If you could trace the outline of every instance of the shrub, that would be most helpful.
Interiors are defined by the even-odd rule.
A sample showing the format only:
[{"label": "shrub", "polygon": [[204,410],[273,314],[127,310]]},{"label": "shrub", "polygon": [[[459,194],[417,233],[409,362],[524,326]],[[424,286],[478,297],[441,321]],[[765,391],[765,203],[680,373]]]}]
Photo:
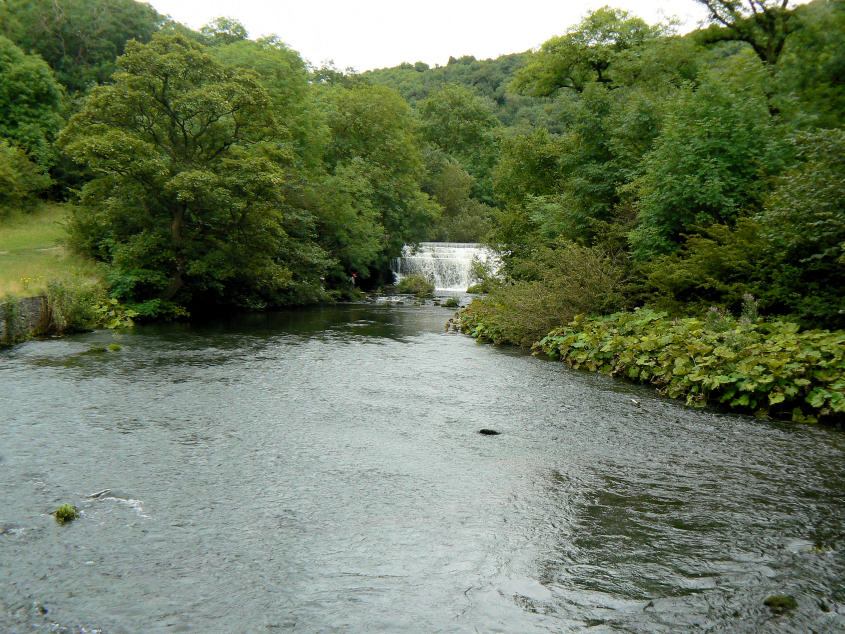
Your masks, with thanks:
[{"label": "shrub", "polygon": [[53,515],[57,523],[62,524],[73,521],[79,517],[79,514],[77,508],[69,504],[62,504],[54,511]]},{"label": "shrub", "polygon": [[47,296],[51,327],[55,332],[60,333],[89,330],[95,328],[99,323],[96,307],[99,303],[106,300],[106,294],[103,288],[97,285],[81,283],[65,279],[55,279],[47,281]]},{"label": "shrub", "polygon": [[[733,409],[800,422],[826,422],[842,424],[845,414],[845,331],[801,330],[797,324],[784,322],[748,322],[722,316],[717,319],[715,329],[706,321],[690,318],[672,320],[664,313],[640,310],[592,318],[580,315],[567,325],[552,331],[535,346],[536,350],[567,362],[571,367],[603,372],[656,386],[661,393],[672,398],[685,398],[688,405],[703,406],[709,403],[719,403]],[[729,320],[730,328],[724,328],[724,320]]]},{"label": "shrub", "polygon": [[443,303],[443,307],[450,308],[457,308],[460,306],[460,302],[458,298],[454,297],[450,297]]},{"label": "shrub", "polygon": [[50,185],[50,180],[36,164],[32,162],[24,151],[10,144],[5,139],[0,139],[0,214],[3,207],[15,206],[20,204],[46,188]]},{"label": "shrub", "polygon": [[604,312],[622,307],[625,302],[626,278],[626,262],[624,257],[600,247],[585,247],[566,241],[559,241],[556,249],[538,249],[534,257],[516,265],[513,271],[522,278],[494,282],[487,298],[473,300],[472,304],[461,312],[459,327],[473,336],[492,341],[529,347],[553,328],[567,322],[579,313]]},{"label": "shrub", "polygon": [[434,284],[420,276],[410,276],[400,280],[396,287],[397,293],[403,293],[421,295],[431,295],[434,290]]},{"label": "shrub", "polygon": [[58,333],[90,330],[99,327],[113,328],[130,327],[134,324],[131,319],[139,314],[124,307],[114,298],[109,298],[104,288],[97,284],[64,279],[54,279],[47,282],[47,295],[51,329]]},{"label": "shrub", "polygon": [[0,302],[4,325],[4,336],[0,343],[11,345],[19,341],[22,336],[20,321],[20,302],[16,297],[10,296],[5,296]]}]

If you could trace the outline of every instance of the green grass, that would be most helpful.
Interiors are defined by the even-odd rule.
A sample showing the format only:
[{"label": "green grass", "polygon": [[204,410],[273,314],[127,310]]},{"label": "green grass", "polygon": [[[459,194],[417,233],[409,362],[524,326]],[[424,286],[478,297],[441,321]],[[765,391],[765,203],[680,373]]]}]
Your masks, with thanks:
[{"label": "green grass", "polygon": [[45,291],[47,281],[53,278],[73,278],[94,281],[99,278],[98,266],[85,258],[69,252],[62,244],[66,236],[64,223],[70,210],[69,205],[58,203],[43,203],[29,211],[13,210],[5,216],[0,215],[0,297],[10,295],[19,297],[38,295]]}]

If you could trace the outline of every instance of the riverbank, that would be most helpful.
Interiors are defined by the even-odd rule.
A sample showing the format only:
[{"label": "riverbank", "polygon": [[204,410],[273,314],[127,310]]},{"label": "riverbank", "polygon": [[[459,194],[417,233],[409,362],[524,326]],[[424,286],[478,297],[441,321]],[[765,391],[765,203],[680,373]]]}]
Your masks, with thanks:
[{"label": "riverbank", "polygon": [[[687,405],[699,407],[714,405],[734,411],[796,422],[820,422],[841,427],[845,424],[845,331],[803,330],[795,323],[739,319],[716,311],[703,320],[694,318],[670,319],[666,314],[644,309],[599,317],[578,316],[566,325],[554,330],[531,347],[535,352],[565,362],[571,367],[605,374],[653,386],[663,395],[685,399]],[[498,343],[512,344],[502,332],[489,324],[477,302],[461,312],[455,327],[476,339]]]},{"label": "riverbank", "polygon": [[13,209],[0,216],[0,300],[6,297],[28,297],[46,294],[48,281],[55,278],[72,279],[80,282],[95,283],[102,279],[97,263],[71,252],[64,244],[67,238],[66,223],[71,207],[68,203],[44,202],[29,210]]}]

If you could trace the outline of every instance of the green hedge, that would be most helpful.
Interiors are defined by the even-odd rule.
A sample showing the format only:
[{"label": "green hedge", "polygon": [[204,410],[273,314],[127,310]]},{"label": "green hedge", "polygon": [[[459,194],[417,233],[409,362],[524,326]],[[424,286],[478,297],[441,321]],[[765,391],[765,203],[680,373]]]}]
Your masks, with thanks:
[{"label": "green hedge", "polygon": [[[719,319],[671,319],[664,313],[642,309],[634,312],[622,312],[604,317],[587,317],[580,315],[567,325],[554,330],[534,346],[535,350],[565,361],[572,367],[605,373],[656,386],[661,393],[673,398],[685,398],[688,405],[701,406],[718,403],[740,411],[801,422],[824,422],[842,425],[845,413],[845,331],[801,330],[797,324],[781,322],[756,323],[718,315]],[[483,324],[475,324],[468,334],[483,337]]]}]

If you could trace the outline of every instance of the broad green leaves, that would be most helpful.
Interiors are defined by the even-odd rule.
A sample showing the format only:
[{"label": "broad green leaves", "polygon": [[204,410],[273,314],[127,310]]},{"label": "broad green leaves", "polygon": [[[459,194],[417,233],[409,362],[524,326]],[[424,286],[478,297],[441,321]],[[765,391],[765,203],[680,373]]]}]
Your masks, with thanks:
[{"label": "broad green leaves", "polygon": [[[710,402],[724,403],[733,408],[776,417],[789,417],[797,421],[816,421],[841,422],[845,416],[845,332],[816,330],[799,332],[795,324],[777,322],[753,324],[734,323],[731,329],[719,332],[709,331],[701,320],[691,318],[670,320],[667,314],[642,310],[632,313],[619,313],[601,318],[578,317],[568,325],[554,330],[536,344],[534,348],[553,358],[564,360],[572,367],[601,371],[651,384],[670,397],[687,399],[689,405],[703,406]],[[476,324],[473,333],[480,332],[480,324]]]}]

